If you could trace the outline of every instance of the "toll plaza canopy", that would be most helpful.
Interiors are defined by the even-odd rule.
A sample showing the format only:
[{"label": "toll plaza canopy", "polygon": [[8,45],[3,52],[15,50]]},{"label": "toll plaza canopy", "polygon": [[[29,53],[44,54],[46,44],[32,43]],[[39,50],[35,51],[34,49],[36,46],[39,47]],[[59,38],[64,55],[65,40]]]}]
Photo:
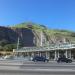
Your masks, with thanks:
[{"label": "toll plaza canopy", "polygon": [[75,44],[60,44],[58,45],[52,44],[48,46],[38,47],[24,47],[17,49],[13,49],[13,52],[29,52],[40,51],[44,51],[57,50],[61,50],[70,49],[74,49],[75,48]]}]

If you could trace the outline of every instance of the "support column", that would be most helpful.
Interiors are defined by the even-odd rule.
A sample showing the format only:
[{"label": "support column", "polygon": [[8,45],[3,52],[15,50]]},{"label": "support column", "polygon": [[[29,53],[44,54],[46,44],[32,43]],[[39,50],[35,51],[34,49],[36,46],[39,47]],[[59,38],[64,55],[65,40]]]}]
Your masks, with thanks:
[{"label": "support column", "polygon": [[70,58],[72,58],[71,55],[71,49],[70,52]]},{"label": "support column", "polygon": [[68,57],[67,53],[67,49],[65,54],[66,58]]},{"label": "support column", "polygon": [[27,56],[29,56],[29,52],[27,52]]},{"label": "support column", "polygon": [[32,52],[31,56],[34,57],[34,52]]},{"label": "support column", "polygon": [[69,52],[69,57],[71,60],[71,49]]},{"label": "support column", "polygon": [[58,59],[57,58],[57,54],[56,53],[57,53],[55,49],[55,57],[54,60]]},{"label": "support column", "polygon": [[41,52],[39,52],[39,56],[41,56]]},{"label": "support column", "polygon": [[39,56],[39,52],[40,51],[36,52],[36,55]]},{"label": "support column", "polygon": [[59,58],[59,50],[57,51],[58,53],[57,52],[58,55],[57,57]]},{"label": "support column", "polygon": [[46,59],[48,56],[47,55],[47,51],[46,54]]},{"label": "support column", "polygon": [[46,54],[46,58],[50,59],[49,58],[49,52],[47,50]]}]

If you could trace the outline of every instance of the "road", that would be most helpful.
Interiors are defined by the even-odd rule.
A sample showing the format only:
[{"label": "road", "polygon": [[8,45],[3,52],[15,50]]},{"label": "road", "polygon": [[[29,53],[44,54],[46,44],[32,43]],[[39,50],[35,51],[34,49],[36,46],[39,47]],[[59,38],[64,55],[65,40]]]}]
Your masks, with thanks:
[{"label": "road", "polygon": [[17,61],[7,60],[5,61],[0,61],[0,75],[75,75],[75,62],[71,63],[59,63],[59,64],[53,61],[48,63],[47,62],[43,63],[45,62],[38,62],[24,61],[19,61],[15,60]]}]

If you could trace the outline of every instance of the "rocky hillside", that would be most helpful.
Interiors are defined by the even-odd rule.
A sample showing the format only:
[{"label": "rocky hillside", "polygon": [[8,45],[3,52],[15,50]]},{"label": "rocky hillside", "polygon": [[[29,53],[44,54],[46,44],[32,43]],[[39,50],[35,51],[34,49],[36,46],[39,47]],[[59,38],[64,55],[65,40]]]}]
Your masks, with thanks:
[{"label": "rocky hillside", "polygon": [[75,43],[75,32],[73,32],[65,30],[55,30],[49,29],[43,25],[32,23],[23,23],[16,25],[12,27],[4,27],[0,26],[0,49],[3,49],[1,48],[11,44],[15,44],[15,48],[17,46],[18,38],[19,36],[19,45],[22,46],[27,46],[25,47],[29,46],[27,47],[34,46],[44,46],[52,44],[56,44],[67,43]]},{"label": "rocky hillside", "polygon": [[[75,32],[70,31],[66,30],[56,30],[48,29],[46,26],[38,24],[32,23],[20,23],[22,24],[15,25],[14,28],[20,28],[18,29],[27,28],[31,30],[32,30],[32,32],[34,35],[34,41],[37,46],[41,45],[41,41],[42,41],[44,45],[49,44],[54,44],[67,43],[75,43]],[[24,34],[23,33],[23,35],[24,35]]]}]

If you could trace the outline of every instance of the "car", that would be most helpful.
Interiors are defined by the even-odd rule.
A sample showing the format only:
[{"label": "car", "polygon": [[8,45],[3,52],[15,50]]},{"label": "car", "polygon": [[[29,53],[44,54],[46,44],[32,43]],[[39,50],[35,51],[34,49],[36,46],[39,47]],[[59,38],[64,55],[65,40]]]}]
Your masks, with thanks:
[{"label": "car", "polygon": [[59,64],[61,62],[72,63],[72,60],[69,58],[65,58],[67,57],[63,58],[65,57],[59,57],[57,61]]},{"label": "car", "polygon": [[33,57],[32,61],[37,62],[35,61],[40,61],[47,62],[50,60],[43,56],[36,56],[34,57]]}]

